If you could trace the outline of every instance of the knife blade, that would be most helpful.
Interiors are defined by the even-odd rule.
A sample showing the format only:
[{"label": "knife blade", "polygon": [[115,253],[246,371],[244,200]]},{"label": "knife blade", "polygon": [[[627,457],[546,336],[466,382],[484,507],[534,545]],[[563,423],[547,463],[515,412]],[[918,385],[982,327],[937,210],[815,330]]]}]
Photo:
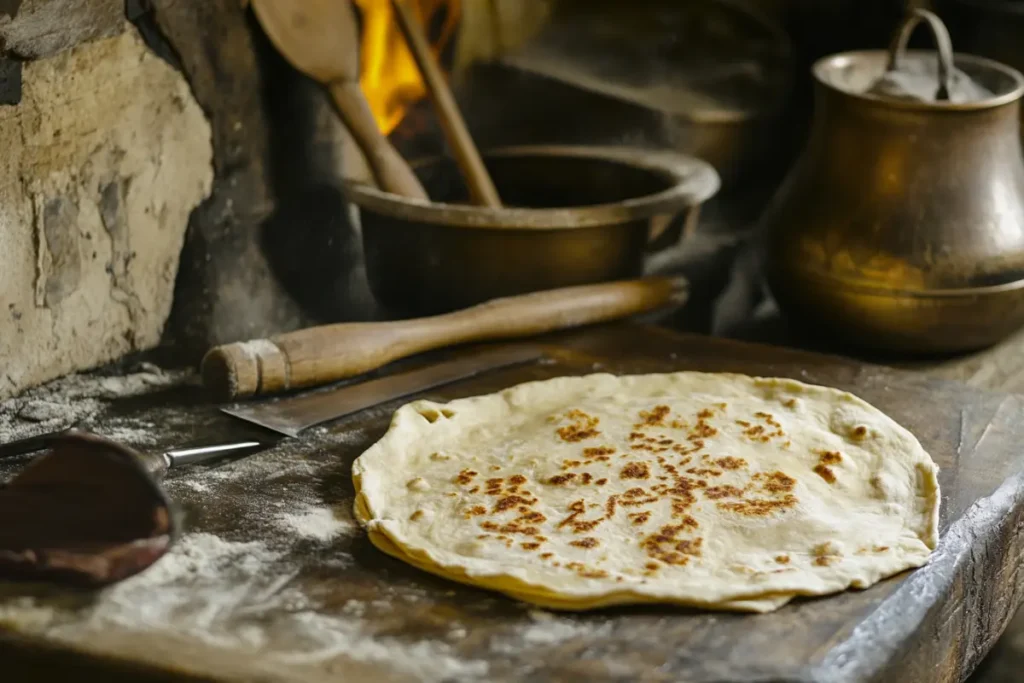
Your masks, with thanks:
[{"label": "knife blade", "polygon": [[537,360],[545,354],[540,347],[531,345],[516,345],[489,349],[456,359],[355,384],[254,403],[240,403],[220,408],[224,413],[290,437],[296,437],[305,429],[396,399],[405,397],[489,371]]}]

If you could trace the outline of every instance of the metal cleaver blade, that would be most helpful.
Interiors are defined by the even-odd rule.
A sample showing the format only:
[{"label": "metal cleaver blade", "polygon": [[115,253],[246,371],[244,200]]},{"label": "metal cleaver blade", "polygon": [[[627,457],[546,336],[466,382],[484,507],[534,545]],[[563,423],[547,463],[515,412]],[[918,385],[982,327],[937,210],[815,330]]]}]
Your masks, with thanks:
[{"label": "metal cleaver blade", "polygon": [[477,375],[487,371],[534,361],[542,357],[544,353],[540,346],[516,345],[488,349],[452,360],[363,382],[253,403],[240,403],[221,408],[222,412],[290,437],[296,437],[305,429],[384,403]]}]

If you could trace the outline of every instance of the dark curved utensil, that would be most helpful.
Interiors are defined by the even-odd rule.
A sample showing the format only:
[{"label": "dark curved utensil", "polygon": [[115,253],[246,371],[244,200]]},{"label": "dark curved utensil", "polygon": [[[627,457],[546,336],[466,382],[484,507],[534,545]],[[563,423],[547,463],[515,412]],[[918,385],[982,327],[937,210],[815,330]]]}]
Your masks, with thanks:
[{"label": "dark curved utensil", "polygon": [[49,451],[29,463],[9,482],[0,488],[0,578],[39,581],[49,581],[96,587],[119,581],[148,568],[168,551],[180,533],[180,516],[158,482],[169,468],[249,452],[265,447],[262,442],[250,441],[145,454],[78,427],[19,440],[0,446],[0,458],[44,450]]}]

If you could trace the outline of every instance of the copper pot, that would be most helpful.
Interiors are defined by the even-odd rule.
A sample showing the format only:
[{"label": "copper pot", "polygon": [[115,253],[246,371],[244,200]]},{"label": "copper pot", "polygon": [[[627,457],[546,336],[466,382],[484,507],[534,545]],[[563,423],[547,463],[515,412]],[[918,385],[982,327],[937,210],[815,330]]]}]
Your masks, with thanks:
[{"label": "copper pot", "polygon": [[375,299],[392,313],[402,315],[429,315],[462,308],[494,298],[553,288],[631,278],[642,273],[645,253],[677,239],[680,230],[662,230],[669,223],[681,228],[695,223],[700,205],[719,189],[718,175],[708,163],[681,154],[616,147],[535,146],[493,150],[484,154],[484,161],[506,206],[499,209],[469,205],[458,170],[450,159],[429,159],[412,165],[434,202],[426,203],[380,191],[366,184],[351,183],[346,186],[347,197],[359,207],[367,274]]},{"label": "copper pot", "polygon": [[[769,238],[768,279],[773,293],[789,320],[814,326],[850,343],[881,350],[940,352],[973,349],[992,344],[1024,323],[1024,162],[1017,134],[1019,101],[1024,91],[1024,75],[1011,68],[985,58],[954,54],[945,27],[935,15],[918,9],[902,28],[889,51],[850,52],[827,57],[812,67],[816,83],[815,118],[807,148],[764,217]],[[934,100],[916,101],[867,92],[869,86],[889,70],[903,68],[905,61],[938,73]],[[968,102],[944,99],[951,88],[954,66],[991,94]],[[906,51],[906,42],[917,23],[924,20],[933,28],[939,52]]]}]

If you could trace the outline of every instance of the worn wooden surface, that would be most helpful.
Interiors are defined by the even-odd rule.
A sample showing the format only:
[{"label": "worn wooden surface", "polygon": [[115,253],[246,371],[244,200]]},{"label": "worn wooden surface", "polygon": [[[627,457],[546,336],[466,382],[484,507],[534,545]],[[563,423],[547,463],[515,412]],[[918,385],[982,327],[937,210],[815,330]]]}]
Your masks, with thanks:
[{"label": "worn wooden surface", "polygon": [[[557,338],[550,362],[500,371],[428,394],[441,400],[487,392],[525,380],[598,371],[627,373],[697,369],[783,376],[852,390],[913,430],[941,467],[943,539],[929,566],[862,591],[798,602],[766,616],[711,614],[670,609],[615,609],[574,616],[543,613],[502,597],[442,581],[380,554],[358,530],[318,540],[278,528],[274,516],[312,501],[331,509],[336,519],[350,520],[352,459],[384,432],[393,404],[367,411],[243,461],[211,469],[194,469],[167,481],[168,490],[186,509],[189,535],[212,535],[230,542],[278,549],[268,567],[239,558],[207,574],[174,574],[172,557],[137,578],[95,597],[20,586],[0,586],[1,659],[10,670],[24,662],[76,662],[71,652],[110,657],[158,672],[176,671],[215,680],[506,680],[867,681],[871,680],[960,681],[991,647],[1024,594],[1015,566],[1024,546],[1018,530],[1024,523],[1024,454],[1021,449],[1023,398],[984,392],[935,378],[790,350],[673,334],[658,329],[619,325]],[[184,389],[111,409],[123,420],[125,411],[139,411],[135,419],[154,426],[147,449],[237,435],[242,428],[196,400]],[[190,596],[151,620],[139,614],[177,594]]]},{"label": "worn wooden surface", "polygon": [[[861,356],[865,360],[872,359],[880,363],[937,377],[958,381],[980,389],[1008,393],[1024,393],[1024,328],[999,343],[972,353],[924,358],[906,358]],[[853,356],[862,355],[855,349],[843,348],[825,339],[808,339],[795,336],[773,308],[764,318],[752,320],[738,328],[732,336],[742,340],[827,352],[831,351]]]},{"label": "worn wooden surface", "polygon": [[[886,359],[888,364],[930,376],[958,381],[979,389],[1009,393],[1024,393],[1024,329],[995,345],[973,353],[924,359]],[[1018,610],[1016,617],[1012,619],[999,641],[971,679],[971,683],[1017,683],[1024,668],[1024,610]],[[769,342],[790,347],[799,346],[806,348],[814,345],[808,341],[793,337],[777,314],[771,313],[759,321],[745,325],[741,337],[751,341]]]}]

